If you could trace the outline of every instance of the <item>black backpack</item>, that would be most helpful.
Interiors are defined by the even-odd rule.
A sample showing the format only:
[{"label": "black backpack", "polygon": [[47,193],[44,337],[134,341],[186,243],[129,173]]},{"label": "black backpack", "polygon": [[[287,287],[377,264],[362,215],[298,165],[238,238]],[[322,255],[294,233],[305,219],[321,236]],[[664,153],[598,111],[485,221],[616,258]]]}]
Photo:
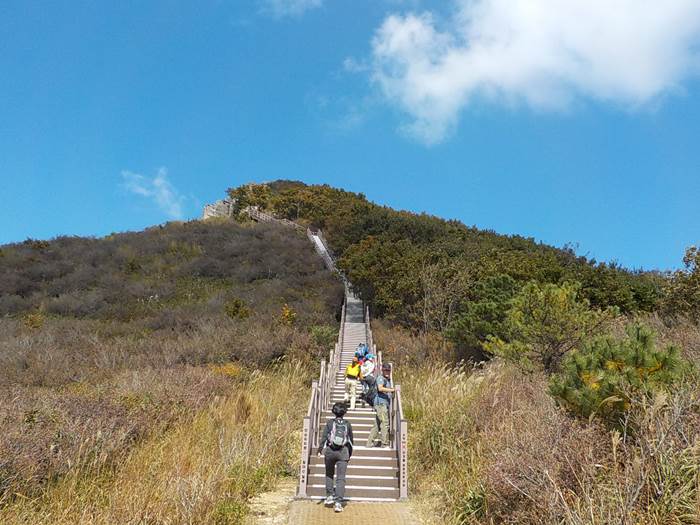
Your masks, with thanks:
[{"label": "black backpack", "polygon": [[334,420],[330,431],[327,438],[327,445],[334,450],[339,450],[349,442],[348,431],[348,422],[339,418]]},{"label": "black backpack", "polygon": [[363,391],[360,396],[361,399],[366,402],[371,406],[374,406],[374,400],[378,393],[378,390],[375,377],[371,375],[362,378],[362,385]]}]

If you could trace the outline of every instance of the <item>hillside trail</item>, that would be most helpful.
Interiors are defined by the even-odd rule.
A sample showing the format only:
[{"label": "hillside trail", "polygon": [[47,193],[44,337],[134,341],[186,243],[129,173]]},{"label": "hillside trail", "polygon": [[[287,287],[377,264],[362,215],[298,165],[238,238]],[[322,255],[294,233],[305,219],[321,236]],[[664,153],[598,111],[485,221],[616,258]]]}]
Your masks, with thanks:
[{"label": "hillside trail", "polygon": [[[259,495],[250,502],[250,516],[245,525],[360,525],[377,521],[385,525],[421,525],[412,507],[406,500],[407,492],[406,471],[400,481],[399,460],[405,466],[406,433],[401,408],[395,415],[392,411],[392,425],[395,441],[392,446],[382,450],[359,445],[354,446],[355,453],[348,467],[348,483],[345,494],[347,505],[342,513],[336,513],[322,504],[325,497],[323,460],[313,456],[306,441],[302,448],[302,481],[285,480],[272,491]],[[333,402],[343,401],[345,397],[345,367],[351,362],[359,343],[366,344],[377,357],[377,366],[381,366],[381,355],[373,344],[368,312],[362,300],[353,293],[352,288],[336,267],[334,259],[320,231],[313,232],[292,222],[278,219],[253,207],[248,207],[247,212],[254,221],[282,224],[304,231],[329,270],[340,275],[345,285],[345,300],[338,343],[330,355],[328,364],[323,360],[319,385],[313,387],[324,399],[316,405],[319,395],[312,395],[311,413],[305,424],[331,417],[330,407]],[[366,442],[375,423],[372,409],[363,407],[348,410],[346,418],[354,427],[354,434],[358,443]],[[401,406],[400,386],[396,385],[392,407]],[[311,442],[318,437],[321,429],[313,427]],[[304,499],[295,499],[296,493],[301,493]],[[404,457],[399,452],[400,446],[404,452]],[[298,492],[297,483],[302,483]]]},{"label": "hillside trail", "polygon": [[384,525],[421,525],[423,522],[417,518],[413,509],[409,503],[405,502],[377,503],[349,502],[343,513],[334,513],[332,509],[324,507],[320,501],[298,500],[294,499],[296,484],[295,480],[288,480],[279,484],[277,488],[273,491],[261,494],[254,498],[250,503],[251,513],[245,525],[324,525],[328,524],[347,525],[365,525],[369,522],[378,522]]}]

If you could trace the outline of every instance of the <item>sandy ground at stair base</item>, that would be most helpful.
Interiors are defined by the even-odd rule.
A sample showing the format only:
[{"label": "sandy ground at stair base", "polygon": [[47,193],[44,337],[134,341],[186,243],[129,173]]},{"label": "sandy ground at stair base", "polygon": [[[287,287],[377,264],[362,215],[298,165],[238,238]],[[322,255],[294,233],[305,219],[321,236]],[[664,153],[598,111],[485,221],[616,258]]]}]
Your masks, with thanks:
[{"label": "sandy ground at stair base", "polygon": [[384,525],[420,525],[421,521],[415,518],[410,505],[405,503],[357,503],[349,502],[343,513],[334,513],[332,509],[326,508],[318,502],[306,501],[294,501],[295,483],[290,479],[279,485],[275,491],[262,494],[255,498],[251,503],[251,514],[245,525],[324,525],[328,524],[347,525],[365,525],[369,523],[380,523]]}]

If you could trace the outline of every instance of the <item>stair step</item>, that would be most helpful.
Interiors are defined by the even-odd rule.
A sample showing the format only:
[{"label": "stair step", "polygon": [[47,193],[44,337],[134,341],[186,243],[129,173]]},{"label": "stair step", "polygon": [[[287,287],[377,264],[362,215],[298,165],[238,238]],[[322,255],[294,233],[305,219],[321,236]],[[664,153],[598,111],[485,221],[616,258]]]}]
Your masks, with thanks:
[{"label": "stair step", "polygon": [[[394,476],[367,476],[351,474],[347,473],[346,476],[346,487],[349,485],[360,485],[365,487],[380,488],[397,488],[398,490],[399,484],[398,475]],[[325,484],[325,473],[314,473],[309,475],[309,483],[323,485]]]},{"label": "stair step", "polygon": [[[366,424],[373,424],[375,420],[375,416],[372,414],[346,414],[343,419],[349,420],[351,424],[355,425],[355,423]],[[322,422],[324,426],[326,421],[334,416],[330,415],[326,417],[322,417]]]},{"label": "stair step", "polygon": [[[398,469],[398,461],[396,458],[372,456],[364,457],[356,457],[354,453],[349,464],[355,465],[359,467],[390,467],[395,470]],[[318,465],[319,467],[325,468],[324,459],[325,458],[314,455],[310,460],[310,466]]]},{"label": "stair step", "polygon": [[[371,427],[362,428],[360,429],[355,429],[353,426],[353,431],[354,441],[357,443],[364,444],[369,437],[371,431]],[[319,431],[319,436],[322,436],[323,429]]]},{"label": "stair step", "polygon": [[[352,461],[358,460],[358,458],[368,458],[391,459],[396,460],[397,456],[397,452],[395,448],[366,447],[364,444],[360,444],[353,447]],[[318,457],[313,450],[312,459],[315,458],[322,462],[324,458],[318,458]]]},{"label": "stair step", "polygon": [[[398,500],[399,496],[399,487],[393,488],[375,487],[359,485],[352,485],[346,484],[345,491],[345,497],[349,499],[356,498],[360,498],[365,501],[368,498],[383,498],[393,500]],[[309,484],[307,488],[307,494],[310,496],[320,496],[325,497],[325,484]]]},{"label": "stair step", "polygon": [[[358,497],[348,497],[346,494],[345,501],[352,502],[361,502],[382,503],[384,502],[389,503],[395,502],[399,501],[395,498],[388,498]],[[309,496],[308,499],[321,501],[325,499],[325,494],[321,496]]]},{"label": "stair step", "polygon": [[[398,470],[394,466],[384,465],[377,465],[373,466],[361,464],[357,464],[352,459],[347,466],[347,474],[370,476],[391,477],[398,476]],[[310,474],[321,474],[325,475],[325,465],[322,463],[319,463],[310,465]]]},{"label": "stair step", "polygon": [[[362,403],[358,403],[355,409],[349,410],[346,413],[347,416],[357,415],[362,416],[374,416],[375,412],[371,407],[361,407]],[[330,410],[326,410],[321,413],[322,419],[327,419],[335,417]]]}]

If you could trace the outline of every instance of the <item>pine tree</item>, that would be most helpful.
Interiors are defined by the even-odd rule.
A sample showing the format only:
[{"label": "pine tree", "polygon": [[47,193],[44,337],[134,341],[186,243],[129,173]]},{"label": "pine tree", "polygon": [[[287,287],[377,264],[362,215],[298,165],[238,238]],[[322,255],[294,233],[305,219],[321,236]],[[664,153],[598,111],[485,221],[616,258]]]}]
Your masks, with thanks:
[{"label": "pine tree", "polygon": [[580,297],[579,292],[581,287],[579,283],[565,282],[560,285],[531,281],[522,288],[512,301],[512,306],[503,325],[509,340],[504,340],[497,336],[490,336],[484,346],[488,352],[514,362],[526,370],[540,369],[549,374],[559,371],[562,360],[566,355],[581,345],[584,340],[603,332],[608,324],[618,312],[613,307],[603,311],[591,308],[588,301]]},{"label": "pine tree", "polygon": [[617,339],[611,336],[599,337],[584,345],[581,350],[574,352],[564,361],[561,373],[552,377],[550,384],[550,392],[562,405],[575,414],[587,418],[596,416],[617,425],[635,397],[651,394],[655,391],[667,388],[678,380],[686,366],[680,356],[679,349],[672,345],[657,350],[653,331],[642,324],[633,324],[627,327],[627,338]]}]

